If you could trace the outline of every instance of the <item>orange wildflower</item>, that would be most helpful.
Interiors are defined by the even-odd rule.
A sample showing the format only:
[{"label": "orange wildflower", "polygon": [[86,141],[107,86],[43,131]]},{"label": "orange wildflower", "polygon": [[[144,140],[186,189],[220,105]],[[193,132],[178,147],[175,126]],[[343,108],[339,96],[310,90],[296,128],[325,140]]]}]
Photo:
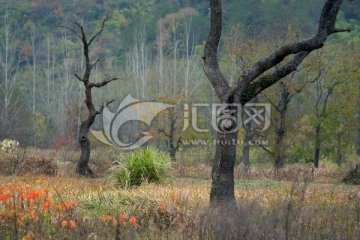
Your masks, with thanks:
[{"label": "orange wildflower", "polygon": [[165,200],[164,200],[161,205],[159,209],[161,213],[162,212],[165,212],[167,209],[167,204]]},{"label": "orange wildflower", "polygon": [[23,191],[26,186],[17,185],[14,189],[15,189],[15,192],[20,193]]},{"label": "orange wildflower", "polygon": [[71,220],[69,222],[70,228],[75,229],[77,228],[77,223],[76,225],[75,221]]},{"label": "orange wildflower", "polygon": [[69,223],[68,222],[67,220],[63,220],[61,223],[61,227],[63,228],[67,227]]},{"label": "orange wildflower", "polygon": [[0,194],[0,202],[7,202],[9,200],[10,196],[7,194]]},{"label": "orange wildflower", "polygon": [[121,224],[124,225],[126,225],[126,214],[122,213],[123,214],[119,214],[119,219],[121,220]]},{"label": "orange wildflower", "polygon": [[122,220],[126,219],[126,214],[122,213],[123,214],[119,214],[119,218]]},{"label": "orange wildflower", "polygon": [[43,212],[47,212],[51,209],[50,208],[53,204],[53,200],[50,198],[46,198],[41,204],[40,206],[41,210],[45,211]]},{"label": "orange wildflower", "polygon": [[38,215],[37,214],[34,210],[30,210],[29,213],[32,219],[37,219]]},{"label": "orange wildflower", "polygon": [[181,194],[173,194],[171,198],[172,198],[173,201],[177,202],[181,202]]},{"label": "orange wildflower", "polygon": [[101,217],[101,220],[105,222],[110,221],[114,220],[113,219],[113,217],[109,215],[105,215]]},{"label": "orange wildflower", "polygon": [[8,184],[7,187],[8,190],[11,191],[15,189],[15,186],[12,184]]},{"label": "orange wildflower", "polygon": [[35,200],[41,197],[42,196],[42,192],[35,190],[31,190],[33,191],[26,192],[21,195],[21,200],[24,200],[25,199],[29,201]]},{"label": "orange wildflower", "polygon": [[76,207],[77,206],[76,202],[64,202],[57,204],[55,207],[55,209],[60,210],[64,210],[68,211]]},{"label": "orange wildflower", "polygon": [[134,226],[138,225],[137,224],[137,221],[135,217],[133,216],[129,219],[129,223],[133,225]]},{"label": "orange wildflower", "polygon": [[65,208],[67,211],[72,209],[76,207],[77,206],[76,202],[64,202]]},{"label": "orange wildflower", "polygon": [[55,209],[58,210],[62,210],[63,209],[63,205],[61,204],[56,204]]}]

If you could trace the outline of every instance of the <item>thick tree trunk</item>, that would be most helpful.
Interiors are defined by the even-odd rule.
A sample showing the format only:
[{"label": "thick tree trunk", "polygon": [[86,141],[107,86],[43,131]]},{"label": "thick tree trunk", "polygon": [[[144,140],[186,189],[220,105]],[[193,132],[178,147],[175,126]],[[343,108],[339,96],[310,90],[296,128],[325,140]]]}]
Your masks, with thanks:
[{"label": "thick tree trunk", "polygon": [[89,163],[90,155],[90,142],[87,136],[82,139],[79,139],[80,149],[81,147],[81,153],[80,158],[78,162],[78,165],[76,170],[78,174],[89,176],[93,177],[93,172],[89,166],[88,163]]},{"label": "thick tree trunk", "polygon": [[89,113],[90,115],[87,120],[81,123],[81,124],[78,141],[80,146],[81,152],[80,159],[79,159],[76,171],[79,174],[90,177],[94,177],[93,171],[91,169],[88,164],[90,159],[90,142],[88,136],[89,131],[91,126],[95,120],[97,114],[95,110],[94,111]]},{"label": "thick tree trunk", "polygon": [[234,168],[236,159],[236,155],[237,137],[238,131],[231,133],[218,133],[216,141],[216,150],[215,157],[212,168],[212,183],[210,197],[210,205],[213,206],[235,204],[234,185]]}]

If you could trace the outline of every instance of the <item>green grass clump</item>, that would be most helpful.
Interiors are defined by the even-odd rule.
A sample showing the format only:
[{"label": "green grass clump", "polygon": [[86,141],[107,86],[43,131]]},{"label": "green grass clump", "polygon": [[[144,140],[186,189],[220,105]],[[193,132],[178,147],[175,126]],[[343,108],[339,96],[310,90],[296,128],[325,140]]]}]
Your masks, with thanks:
[{"label": "green grass clump", "polygon": [[167,170],[170,168],[170,157],[166,154],[160,151],[156,150],[152,148],[148,148],[144,149],[139,149],[126,156],[122,156],[119,161],[116,161],[114,166],[110,169],[111,171],[111,177],[116,183],[122,187],[138,186],[145,182],[149,183],[152,182],[158,182],[163,179],[166,175]]}]

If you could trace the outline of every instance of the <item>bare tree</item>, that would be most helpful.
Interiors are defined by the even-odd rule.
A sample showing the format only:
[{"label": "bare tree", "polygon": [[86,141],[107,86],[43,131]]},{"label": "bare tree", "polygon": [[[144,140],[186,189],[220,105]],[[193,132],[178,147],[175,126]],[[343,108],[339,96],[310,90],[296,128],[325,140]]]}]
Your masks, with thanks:
[{"label": "bare tree", "polygon": [[45,116],[47,121],[51,120],[50,116],[51,110],[53,106],[55,100],[54,93],[54,86],[53,86],[55,74],[54,75],[55,69],[55,59],[56,61],[55,55],[51,50],[51,40],[50,36],[46,36],[46,46],[43,47],[46,49],[46,59],[44,63],[46,67],[45,69],[44,67],[44,71],[46,78],[46,86],[45,90],[46,94],[42,95],[41,98],[43,105],[44,103]]},{"label": "bare tree", "polygon": [[284,139],[286,135],[286,122],[288,111],[288,107],[292,100],[296,95],[300,93],[310,84],[316,82],[320,78],[321,74],[320,62],[319,61],[318,72],[317,76],[312,79],[309,78],[309,70],[306,74],[305,81],[299,85],[299,83],[292,92],[290,88],[294,86],[300,80],[296,77],[296,73],[300,72],[302,69],[293,72],[287,84],[284,80],[279,81],[280,87],[280,94],[279,99],[277,104],[273,103],[265,94],[263,94],[267,100],[271,103],[275,110],[278,112],[279,118],[275,118],[271,123],[276,123],[276,127],[275,134],[276,132],[275,146],[274,151],[270,151],[264,148],[263,149],[270,153],[274,158],[274,166],[275,170],[279,170],[284,167],[285,163],[285,152]]},{"label": "bare tree", "polygon": [[15,37],[15,28],[14,24],[10,21],[8,9],[6,9],[3,18],[3,25],[0,37],[0,65],[1,73],[0,77],[3,82],[1,85],[1,89],[3,93],[3,106],[1,110],[2,126],[4,136],[5,135],[9,134],[9,129],[12,122],[16,119],[17,113],[15,110],[17,100],[14,94],[15,87],[16,81],[16,72],[19,65],[19,61],[17,51],[18,45],[17,40]]},{"label": "bare tree", "polygon": [[173,95],[176,95],[176,91],[177,87],[176,84],[178,76],[178,69],[177,64],[178,59],[177,58],[178,50],[178,46],[180,42],[180,40],[177,35],[177,31],[176,27],[175,20],[172,21],[173,37],[173,70],[172,74],[173,74],[172,78],[173,82]]},{"label": "bare tree", "polygon": [[[90,152],[90,142],[88,136],[89,131],[92,124],[94,123],[96,116],[102,113],[104,106],[102,106],[100,110],[96,110],[93,102],[92,89],[102,87],[113,81],[118,80],[118,78],[114,77],[106,76],[106,78],[100,82],[91,82],[90,80],[91,72],[100,59],[98,59],[91,63],[90,60],[89,53],[90,47],[93,42],[103,31],[105,24],[108,19],[108,16],[102,20],[100,31],[98,31],[90,38],[87,36],[82,25],[76,21],[74,23],[78,29],[78,31],[72,28],[65,26],[65,28],[69,29],[78,36],[81,41],[83,48],[83,53],[85,60],[85,68],[81,77],[76,73],[73,74],[79,81],[83,83],[85,90],[85,103],[87,107],[88,113],[87,119],[82,122],[80,127],[79,136],[78,140],[80,145],[81,151],[81,155],[76,170],[78,174],[92,177],[94,176],[93,172],[89,166]],[[106,103],[106,105],[110,104],[113,100]]]},{"label": "bare tree", "polygon": [[[221,36],[222,28],[222,7],[221,0],[210,0],[211,17],[210,30],[206,43],[203,57],[204,63],[204,71],[218,97],[223,104],[228,104],[228,110],[233,112],[231,118],[237,118],[237,109],[231,109],[231,104],[244,104],[266,89],[297,69],[297,68],[312,51],[323,47],[325,42],[329,35],[339,32],[349,31],[352,29],[339,29],[335,28],[336,18],[342,2],[342,0],[327,0],[324,6],[320,17],[318,31],[314,36],[306,40],[287,44],[277,49],[269,55],[261,59],[241,74],[235,83],[231,86],[221,71],[219,66],[217,53]],[[226,127],[227,132],[218,132],[217,137],[218,143],[216,147],[216,153],[212,168],[212,184],[210,196],[210,205],[215,206],[223,203],[228,204],[235,204],[234,185],[234,168],[236,157],[236,145],[238,133],[236,129],[236,123]],[[293,57],[287,60],[289,56]],[[268,70],[274,70],[269,73]]]},{"label": "bare tree", "polygon": [[327,107],[329,103],[330,96],[334,93],[334,89],[341,84],[345,83],[346,80],[336,81],[334,82],[329,86],[324,89],[324,84],[321,78],[317,78],[319,79],[316,79],[316,89],[317,97],[315,105],[315,114],[316,120],[315,135],[315,139],[314,162],[314,167],[318,169],[319,165],[320,152],[322,141],[321,135],[322,125],[322,121],[326,118],[328,114],[327,111]]},{"label": "bare tree", "polygon": [[35,149],[37,146],[37,128],[36,115],[38,110],[37,107],[37,77],[38,79],[37,70],[37,66],[38,56],[40,48],[36,43],[36,25],[33,23],[31,23],[30,28],[31,53],[31,58],[29,58],[28,54],[25,54],[26,61],[31,72],[31,87],[28,89],[32,89],[30,94],[31,98],[31,102],[29,103],[29,107],[33,115],[33,142]]},{"label": "bare tree", "polygon": [[[74,70],[75,66],[74,62],[76,61],[74,56],[75,54],[71,47],[70,40],[68,36],[68,32],[66,28],[62,33],[61,45],[62,55],[62,70],[58,77],[59,77],[60,84],[59,94],[61,97],[57,103],[58,109],[57,113],[61,116],[66,116],[67,107],[69,106],[72,101],[72,95],[75,85],[75,83],[72,78],[72,73],[78,71]],[[65,137],[70,135],[69,131],[67,127],[68,123],[68,118],[64,118],[56,117],[56,119],[61,127],[63,132],[65,132]]]}]

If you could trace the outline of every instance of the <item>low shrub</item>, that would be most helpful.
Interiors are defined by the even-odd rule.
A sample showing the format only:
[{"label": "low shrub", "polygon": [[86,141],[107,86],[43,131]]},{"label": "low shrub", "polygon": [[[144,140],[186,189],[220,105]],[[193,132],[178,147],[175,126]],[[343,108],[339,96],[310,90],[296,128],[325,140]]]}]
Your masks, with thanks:
[{"label": "low shrub", "polygon": [[360,185],[360,164],[357,164],[355,168],[355,169],[350,170],[343,179],[342,181],[347,184]]},{"label": "low shrub", "polygon": [[112,180],[122,187],[128,187],[136,185],[138,186],[145,182],[158,182],[166,176],[166,173],[170,166],[170,159],[167,154],[157,150],[150,148],[145,149],[140,149],[135,151],[128,155],[122,156],[119,161],[116,161],[114,166],[110,169],[111,174],[110,175]]},{"label": "low shrub", "polygon": [[56,175],[58,168],[55,159],[54,154],[50,151],[46,151],[31,149],[17,149],[10,152],[0,152],[0,175],[17,175],[36,174],[40,174],[52,176]]}]

